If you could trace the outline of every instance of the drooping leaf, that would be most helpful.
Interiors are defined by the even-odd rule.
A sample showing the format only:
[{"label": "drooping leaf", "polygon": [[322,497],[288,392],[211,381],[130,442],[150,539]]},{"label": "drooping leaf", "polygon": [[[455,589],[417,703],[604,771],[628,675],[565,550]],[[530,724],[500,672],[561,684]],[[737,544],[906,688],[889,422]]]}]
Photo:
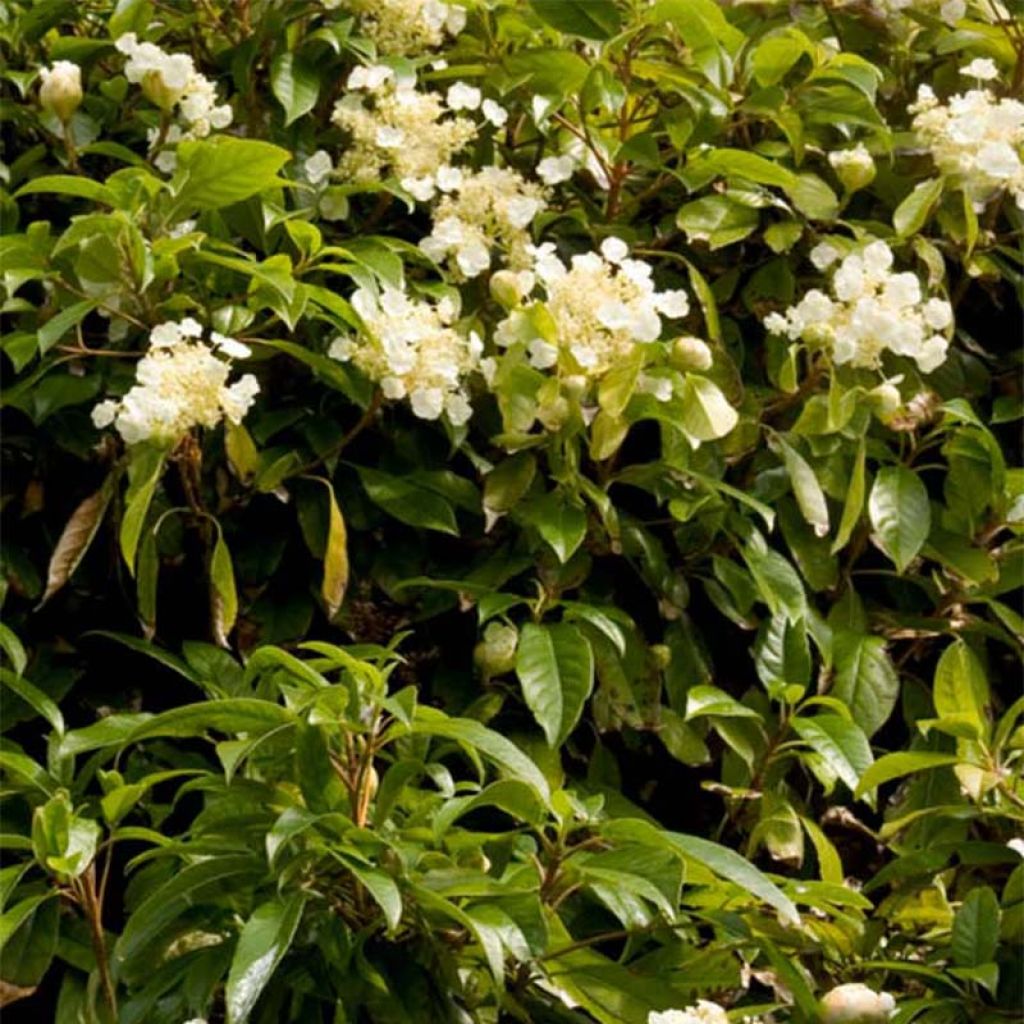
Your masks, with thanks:
[{"label": "drooping leaf", "polygon": [[886,466],[879,470],[869,497],[868,507],[870,519],[881,547],[902,573],[921,549],[929,533],[931,514],[927,491],[919,476],[904,466]]},{"label": "drooping leaf", "polygon": [[228,1024],[243,1024],[247,1021],[261,994],[290,947],[301,919],[305,902],[305,896],[294,894],[286,900],[277,897],[257,907],[243,926],[231,963],[225,991]]},{"label": "drooping leaf", "polygon": [[527,623],[521,630],[517,653],[516,671],[523,689],[524,697],[551,746],[556,747],[562,743],[576,725],[593,686],[594,672],[593,654],[589,643],[576,627],[566,623],[550,625]]}]

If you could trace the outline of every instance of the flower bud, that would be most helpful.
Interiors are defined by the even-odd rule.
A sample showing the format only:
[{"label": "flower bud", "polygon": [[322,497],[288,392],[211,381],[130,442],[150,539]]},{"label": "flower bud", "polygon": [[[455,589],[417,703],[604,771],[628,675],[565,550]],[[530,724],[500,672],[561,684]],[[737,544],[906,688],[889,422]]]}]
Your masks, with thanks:
[{"label": "flower bud", "polygon": [[474,648],[474,660],[484,674],[488,677],[500,675],[510,671],[515,667],[518,633],[514,626],[492,621],[486,627],[483,640]]},{"label": "flower bud", "polygon": [[519,305],[523,296],[521,285],[520,274],[509,270],[502,270],[493,274],[490,279],[489,286],[492,297],[505,309],[512,309]]},{"label": "flower bud", "polygon": [[898,388],[894,384],[887,382],[876,387],[869,392],[869,396],[874,402],[879,416],[884,417],[889,416],[896,412],[903,404],[902,398]]},{"label": "flower bud", "polygon": [[569,417],[570,409],[568,401],[563,396],[559,396],[541,405],[537,411],[537,417],[546,430],[554,432],[560,430]]},{"label": "flower bud", "polygon": [[172,112],[175,105],[182,97],[184,89],[176,87],[168,82],[162,72],[158,70],[150,70],[145,73],[140,84],[145,95],[152,103],[168,114]]},{"label": "flower bud", "polygon": [[41,84],[39,92],[40,102],[44,109],[52,113],[63,123],[67,123],[82,101],[81,71],[78,65],[68,61],[56,61],[50,69],[44,68],[40,70]]},{"label": "flower bud", "polygon": [[672,659],[671,649],[666,644],[655,644],[650,647],[650,654],[655,667],[661,670],[668,668]]},{"label": "flower bud", "polygon": [[677,339],[673,344],[670,357],[670,361],[675,368],[684,371],[704,372],[712,367],[713,357],[710,347],[701,339],[691,336],[685,336]]},{"label": "flower bud", "polygon": [[829,154],[829,162],[847,193],[852,193],[869,186],[876,176],[876,167],[870,154],[862,144],[858,143],[854,148],[836,151]]},{"label": "flower bud", "polygon": [[886,1024],[896,1007],[894,998],[888,993],[877,993],[862,983],[852,983],[838,986],[827,993],[821,1001],[820,1006],[822,1024]]}]

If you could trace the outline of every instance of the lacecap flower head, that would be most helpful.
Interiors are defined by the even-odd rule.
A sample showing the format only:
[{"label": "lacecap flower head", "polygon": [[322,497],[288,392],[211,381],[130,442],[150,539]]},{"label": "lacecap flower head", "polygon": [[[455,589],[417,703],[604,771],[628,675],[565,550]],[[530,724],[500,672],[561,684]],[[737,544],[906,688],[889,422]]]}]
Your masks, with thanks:
[{"label": "lacecap flower head", "polygon": [[202,341],[202,326],[188,316],[179,322],[166,322],[154,327],[150,335],[150,349],[137,364],[135,385],[119,400],[104,400],[93,409],[92,418],[96,427],[114,426],[128,445],[148,441],[171,445],[193,427],[215,427],[224,417],[236,424],[241,422],[260,389],[256,378],[248,373],[229,386],[232,358],[243,358],[251,354],[246,345],[212,331],[209,343]]}]

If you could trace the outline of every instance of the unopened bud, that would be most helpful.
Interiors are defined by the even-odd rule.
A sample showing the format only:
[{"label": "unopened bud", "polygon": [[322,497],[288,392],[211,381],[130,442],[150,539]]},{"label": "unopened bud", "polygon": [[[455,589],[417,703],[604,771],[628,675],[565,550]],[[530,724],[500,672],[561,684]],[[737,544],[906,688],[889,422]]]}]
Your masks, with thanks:
[{"label": "unopened bud", "polygon": [[474,648],[474,659],[481,670],[488,677],[501,675],[510,671],[515,667],[518,638],[518,630],[513,626],[497,622],[491,622],[486,627],[483,640]]},{"label": "unopened bud", "polygon": [[534,283],[533,275],[529,272],[517,272],[509,270],[501,270],[491,276],[489,285],[492,297],[506,309],[512,309],[519,305],[526,294],[531,291]]},{"label": "unopened bud", "polygon": [[869,396],[873,401],[880,416],[889,416],[896,412],[903,404],[902,397],[897,387],[891,383],[883,383],[870,391]]},{"label": "unopened bud", "polygon": [[44,109],[52,113],[63,123],[67,123],[82,101],[81,69],[75,63],[61,60],[55,62],[51,69],[44,68],[40,70],[41,84],[39,92],[40,102]]},{"label": "unopened bud", "polygon": [[876,175],[876,166],[870,154],[863,144],[859,144],[851,149],[835,151],[829,154],[829,162],[846,191],[852,193],[864,188],[871,184]]},{"label": "unopened bud", "polygon": [[822,1024],[887,1024],[896,1005],[894,999],[889,993],[877,993],[862,983],[853,983],[838,986],[827,993],[821,1001],[820,1008]]},{"label": "unopened bud", "polygon": [[678,370],[701,372],[708,370],[712,366],[713,358],[710,347],[701,339],[691,336],[685,336],[677,339],[673,344],[670,357],[672,365]]}]

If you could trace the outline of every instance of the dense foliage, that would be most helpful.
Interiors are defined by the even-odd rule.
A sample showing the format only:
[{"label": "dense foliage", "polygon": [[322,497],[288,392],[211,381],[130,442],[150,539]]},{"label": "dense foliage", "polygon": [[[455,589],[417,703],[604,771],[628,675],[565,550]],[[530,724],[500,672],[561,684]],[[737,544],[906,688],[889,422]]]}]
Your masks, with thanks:
[{"label": "dense foliage", "polygon": [[1024,5],[1017,0],[459,0],[12,0],[2,7],[3,601],[0,999],[36,1021],[177,1024],[187,1020],[372,1024],[697,1024],[739,1020],[957,1023],[1019,1020],[1024,998],[1024,699],[1021,694],[1024,479],[1020,456],[1024,171]]}]

